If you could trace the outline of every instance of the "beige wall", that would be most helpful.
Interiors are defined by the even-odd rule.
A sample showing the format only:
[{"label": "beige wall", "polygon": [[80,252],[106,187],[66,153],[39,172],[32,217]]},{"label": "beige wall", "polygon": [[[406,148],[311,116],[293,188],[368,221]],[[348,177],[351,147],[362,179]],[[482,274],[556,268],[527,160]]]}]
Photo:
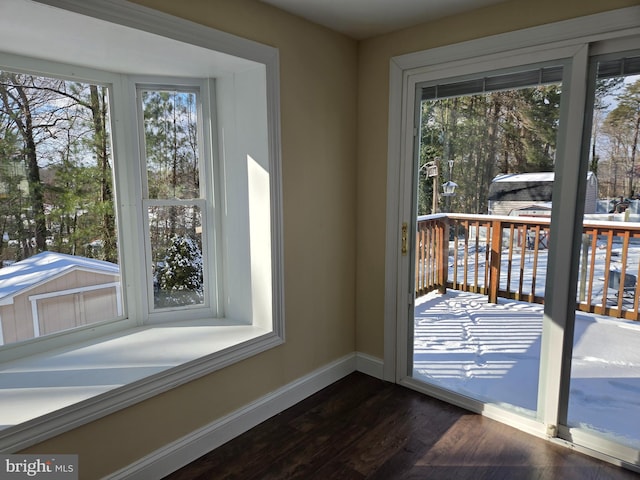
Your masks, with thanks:
[{"label": "beige wall", "polygon": [[639,4],[639,0],[513,0],[465,14],[451,17],[364,41],[359,44],[358,135],[358,168],[357,187],[358,197],[357,220],[356,309],[357,351],[383,358],[385,236],[387,151],[389,81],[389,61],[395,56],[562,20]]},{"label": "beige wall", "polygon": [[28,452],[41,453],[50,452],[79,454],[82,478],[96,478],[114,471],[220,417],[355,350],[355,231],[357,42],[259,3],[235,0],[139,0],[145,5],[279,48],[281,67],[281,109],[284,218],[286,344],[122,411],[29,448]]}]

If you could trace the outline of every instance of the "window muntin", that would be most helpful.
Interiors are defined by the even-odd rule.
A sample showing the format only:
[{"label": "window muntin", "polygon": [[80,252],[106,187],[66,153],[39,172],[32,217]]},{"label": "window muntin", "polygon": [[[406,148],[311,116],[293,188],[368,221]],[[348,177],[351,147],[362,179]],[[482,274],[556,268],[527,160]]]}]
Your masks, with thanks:
[{"label": "window muntin", "polygon": [[121,280],[116,203],[111,142],[109,87],[98,83],[75,81],[5,69],[0,74],[0,126],[3,132],[0,142],[0,217],[2,221],[2,247],[0,251],[0,327],[3,344],[10,344],[125,317]]}]

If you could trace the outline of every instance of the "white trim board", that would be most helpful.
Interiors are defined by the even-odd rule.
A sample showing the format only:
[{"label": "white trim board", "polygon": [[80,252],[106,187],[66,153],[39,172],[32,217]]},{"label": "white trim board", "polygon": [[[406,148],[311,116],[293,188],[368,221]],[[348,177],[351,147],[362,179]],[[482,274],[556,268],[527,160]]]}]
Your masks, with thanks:
[{"label": "white trim board", "polygon": [[[359,371],[381,379],[382,367],[382,360],[365,354],[355,352],[335,361],[225,416],[157,450],[122,469],[107,476],[109,480],[132,479],[146,480],[150,478],[161,478],[184,466],[308,397],[355,371]],[[377,372],[381,375],[373,375],[369,372]]]},{"label": "white trim board", "polygon": [[[283,343],[275,333],[246,325],[222,326],[201,320],[188,323],[164,324],[159,327],[145,327],[129,331],[127,335],[117,334],[82,344],[79,348],[56,349],[55,354],[36,356],[5,365],[0,376],[0,403],[5,402],[0,414],[0,425],[5,426],[0,432],[0,451],[14,453],[35,444],[93,421],[218,370]],[[49,377],[54,366],[61,372],[82,369],[84,373],[84,384],[75,389],[68,389],[66,395],[59,399],[47,391],[51,383]],[[140,352],[135,349],[135,345],[143,344],[148,345],[152,343],[158,348],[150,350],[147,358],[138,358]],[[25,388],[25,382],[16,384],[24,370],[32,372],[29,379],[32,383]],[[32,415],[37,409],[37,417],[26,420],[22,417]],[[111,369],[100,368],[109,364]]]},{"label": "white trim board", "polygon": [[360,352],[356,352],[356,371],[358,371],[378,379],[383,379],[383,372],[384,368],[383,361],[377,358]]},{"label": "white trim board", "polygon": [[476,59],[480,57],[497,53],[552,44],[558,49],[563,41],[568,45],[572,45],[603,40],[614,37],[630,36],[638,33],[639,27],[640,7],[634,6],[547,24],[443,46],[396,56],[391,59],[401,70],[420,69],[438,64],[449,63],[459,60]]}]

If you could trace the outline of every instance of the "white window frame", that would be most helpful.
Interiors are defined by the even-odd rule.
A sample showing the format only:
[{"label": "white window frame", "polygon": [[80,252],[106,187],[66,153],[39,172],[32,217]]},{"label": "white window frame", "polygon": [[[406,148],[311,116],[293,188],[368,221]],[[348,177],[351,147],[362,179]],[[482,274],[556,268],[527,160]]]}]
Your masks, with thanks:
[{"label": "white window frame", "polygon": [[[154,78],[142,78],[134,77],[136,96],[140,161],[142,215],[144,226],[144,238],[145,254],[142,258],[147,288],[147,302],[144,306],[150,322],[174,320],[176,314],[184,318],[212,317],[222,316],[223,312],[218,308],[219,286],[216,270],[221,263],[221,259],[216,256],[215,240],[219,222],[216,218],[214,193],[218,190],[215,184],[220,182],[220,176],[215,167],[219,162],[213,152],[215,147],[211,143],[215,138],[215,124],[212,113],[215,109],[213,88],[215,83],[206,79]],[[193,199],[150,199],[148,195],[148,181],[146,169],[146,143],[143,122],[143,114],[140,93],[144,91],[161,91],[172,90],[194,93],[196,97],[198,153],[199,157],[200,197]],[[176,206],[198,206],[202,216],[202,235],[203,275],[205,280],[204,301],[198,305],[156,309],[153,305],[153,277],[151,269],[151,253],[149,220],[146,209],[150,206]]]},{"label": "white window frame", "polygon": [[[116,91],[118,96],[124,95],[126,91],[119,88],[123,78],[121,75],[61,63],[42,60],[26,56],[0,53],[0,70],[14,71],[13,72],[97,85],[109,88],[110,116],[112,120],[115,113],[113,98]],[[100,335],[106,335],[144,324],[143,317],[132,315],[123,315],[109,321],[40,336],[34,325],[35,338],[14,344],[7,344],[0,348],[0,365],[21,358],[41,353],[41,352],[88,340]],[[122,196],[128,202],[132,197],[126,194],[127,189],[121,189],[122,181],[118,181],[118,177],[125,179],[129,175],[125,172],[126,166],[114,161],[113,174],[116,197]],[[120,278],[134,278],[138,273],[122,254],[122,248],[119,248],[120,258]],[[120,244],[127,243],[126,239],[120,235],[121,228],[131,229],[130,225],[120,223],[128,217],[126,210],[116,207],[117,229]],[[126,314],[129,297],[136,298],[139,294],[123,288],[119,293],[119,302]],[[112,147],[112,158],[120,155],[126,159],[125,152],[116,152],[118,142],[113,142]],[[112,121],[111,127],[112,141],[116,124]]]},{"label": "white window frame", "polygon": [[[575,215],[581,204],[578,200],[586,178],[586,164],[581,158],[589,59],[605,41],[615,45],[616,52],[637,47],[637,37],[640,33],[640,6],[614,11],[395,57],[390,62],[389,134],[387,173],[387,226],[386,245],[384,378],[443,399],[511,425],[538,436],[567,444],[591,454],[597,453],[612,463],[637,465],[637,452],[579,430],[561,426],[566,420],[562,408],[568,398],[566,358],[573,340],[571,328],[566,328],[575,314],[575,292],[571,292],[571,279],[575,279],[579,249],[574,232],[582,226],[582,219]],[[554,258],[549,261],[548,277],[554,279],[555,290],[547,295],[540,370],[538,418],[527,418],[495,405],[485,404],[425,385],[412,379],[408,368],[410,328],[413,319],[408,318],[413,297],[411,289],[409,256],[403,258],[400,247],[402,223],[411,223],[412,209],[414,130],[414,110],[416,86],[420,83],[542,62],[559,60],[564,63],[562,108],[570,121],[561,126],[557,156],[564,160],[556,163],[556,181],[554,185],[554,199],[561,199],[557,213],[552,220]],[[563,238],[573,238],[574,242],[559,241]]]},{"label": "white window frame", "polygon": [[[94,358],[142,367],[153,358],[163,367],[151,373],[127,379],[120,386],[106,385],[98,393],[87,391],[78,397],[50,407],[45,385],[36,395],[42,399],[22,421],[0,431],[0,451],[14,452],[284,343],[284,314],[279,92],[279,50],[121,0],[8,0],[2,6],[12,13],[24,13],[21,9],[34,7],[50,9],[51,16],[78,17],[77,27],[124,28],[127,35],[142,35],[145,41],[162,44],[174,51],[193,53],[185,58],[177,58],[177,69],[165,68],[164,61],[146,64],[128,74],[114,73],[119,68],[102,70],[65,61],[63,47],[44,45],[3,42],[0,67],[106,85],[110,88],[112,134],[123,291],[126,317],[68,334],[60,334],[0,348],[0,405],[3,388],[1,373],[32,372],[75,361],[90,369]],[[139,155],[135,95],[135,83],[167,83],[167,77],[186,74],[191,78],[199,78],[205,103],[216,106],[209,115],[204,115],[207,150],[204,156],[211,189],[219,178],[215,193],[208,190],[211,220],[217,227],[209,229],[215,258],[219,260],[214,271],[217,300],[204,309],[189,309],[178,322],[174,311],[153,316],[146,305],[146,265],[139,259],[144,243],[139,161],[126,161],[133,155]],[[119,61],[105,53],[102,62]],[[48,56],[49,60],[32,58],[34,54]],[[143,352],[131,348],[132,344],[144,346]],[[75,39],[79,59],[84,54]],[[175,82],[194,83],[180,76]],[[13,405],[14,411],[24,410],[24,405]],[[32,22],[24,22],[25,28],[34,29]]]}]

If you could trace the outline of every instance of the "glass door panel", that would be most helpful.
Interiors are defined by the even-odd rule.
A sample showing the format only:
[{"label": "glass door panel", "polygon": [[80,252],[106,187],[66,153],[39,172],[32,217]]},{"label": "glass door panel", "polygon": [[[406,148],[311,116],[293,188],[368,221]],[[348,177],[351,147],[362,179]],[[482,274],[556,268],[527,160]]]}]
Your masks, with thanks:
[{"label": "glass door panel", "polygon": [[568,425],[623,444],[634,449],[640,449],[640,334],[638,310],[640,267],[640,157],[639,145],[640,131],[640,56],[610,56],[594,61],[593,113],[589,154],[590,169],[596,174],[587,186],[587,201],[593,207],[585,213],[578,285],[578,309],[576,316],[568,408]]},{"label": "glass door panel", "polygon": [[418,139],[416,143],[416,210],[414,280],[415,294],[412,364],[412,374],[415,379],[478,401],[504,405],[531,416],[536,413],[546,268],[549,242],[557,132],[560,122],[562,66],[544,65],[446,83],[421,85],[418,91]]}]

